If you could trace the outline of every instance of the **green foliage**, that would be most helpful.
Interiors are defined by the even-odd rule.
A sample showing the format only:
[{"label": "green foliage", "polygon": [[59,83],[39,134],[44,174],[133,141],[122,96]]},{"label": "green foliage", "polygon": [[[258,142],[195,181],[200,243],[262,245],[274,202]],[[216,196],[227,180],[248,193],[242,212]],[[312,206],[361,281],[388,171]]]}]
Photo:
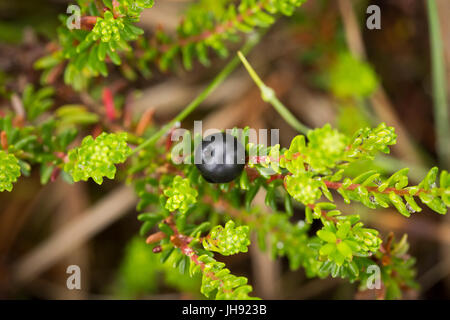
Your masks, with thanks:
[{"label": "green foliage", "polygon": [[47,110],[53,105],[53,101],[51,97],[54,93],[54,89],[51,87],[47,87],[36,90],[34,89],[33,85],[29,84],[25,88],[22,97],[22,102],[27,115],[27,118],[31,121],[35,119],[40,115]]},{"label": "green foliage", "polygon": [[[260,247],[266,248],[266,238],[269,233],[272,256],[288,256],[292,268],[304,267],[308,276],[325,277],[329,275],[363,282],[367,280],[366,268],[375,263],[382,269],[387,298],[400,298],[401,292],[400,287],[416,288],[414,281],[414,259],[402,257],[393,258],[389,265],[384,265],[384,253],[380,252],[381,239],[376,230],[364,227],[358,215],[344,215],[336,208],[331,190],[337,191],[347,203],[357,201],[372,209],[392,206],[407,217],[413,212],[422,210],[415,201],[415,197],[436,212],[446,214],[448,205],[449,179],[448,171],[442,171],[438,180],[438,168],[432,168],[423,181],[416,186],[410,186],[407,175],[409,170],[405,168],[387,177],[376,170],[368,170],[355,177],[345,176],[345,169],[349,164],[373,159],[379,152],[389,153],[389,146],[395,144],[396,136],[393,129],[383,123],[374,129],[364,128],[357,131],[351,139],[333,130],[328,126],[310,131],[307,144],[305,137],[300,135],[293,139],[289,148],[280,150],[279,145],[267,148],[251,145],[247,146],[247,151],[260,151],[257,157],[250,157],[249,166],[256,169],[264,176],[266,168],[276,168],[279,163],[279,170],[274,170],[283,180],[284,188],[288,195],[305,205],[306,223],[311,223],[315,219],[320,219],[324,227],[317,232],[317,237],[308,237],[307,228],[294,226],[281,215],[260,215],[256,221],[252,222],[245,220],[252,228],[259,229],[258,235]],[[266,185],[258,179],[246,189],[255,194],[261,185],[267,189],[266,204],[270,193],[280,185],[273,181]],[[314,203],[323,196],[331,202]],[[289,202],[285,211],[291,211]],[[399,278],[395,276],[397,272],[403,274]]]},{"label": "green foliage", "polygon": [[92,31],[92,40],[96,41],[100,39],[103,42],[108,42],[112,40],[117,42],[121,40],[121,36],[120,32],[124,29],[123,19],[119,17],[119,18],[115,19],[113,15],[110,11],[106,11],[103,18],[97,18],[97,21]]},{"label": "green foliage", "polygon": [[198,194],[197,190],[191,187],[188,179],[184,179],[180,176],[176,176],[173,180],[171,186],[164,191],[164,195],[168,198],[166,203],[165,208],[171,212],[178,210],[182,213],[186,213],[189,209],[192,204],[196,203]]},{"label": "green foliage", "polygon": [[208,50],[210,48],[216,52],[219,56],[224,57],[228,56],[228,51],[226,47],[226,40],[238,40],[238,33],[241,32],[247,33],[252,32],[258,27],[267,28],[275,22],[273,15],[280,14],[289,16],[294,12],[295,8],[301,5],[305,0],[264,0],[260,1],[248,0],[242,0],[239,4],[226,0],[217,1],[203,0],[196,4],[192,5],[187,12],[184,21],[178,26],[178,39],[175,40],[165,35],[159,35],[159,40],[164,43],[166,49],[161,55],[160,68],[167,69],[172,63],[177,54],[181,53],[184,66],[188,69],[192,69],[193,59],[196,56],[202,64],[209,65]]},{"label": "green foliage", "polygon": [[336,209],[336,205],[329,203],[319,203],[314,206],[306,208],[306,222],[311,223],[313,219],[320,219],[324,227],[317,232],[317,237],[311,238],[308,244],[314,251],[311,256],[315,258],[319,257],[319,264],[316,273],[322,277],[329,274],[333,277],[347,278],[351,281],[357,280],[361,270],[357,265],[358,259],[369,257],[378,251],[382,240],[378,236],[378,231],[365,227],[361,221],[359,215],[342,215],[341,211]]},{"label": "green foliage", "polygon": [[144,1],[118,0],[119,6],[114,8],[111,0],[104,0],[105,12],[99,12],[96,5],[82,6],[82,17],[86,15],[96,17],[92,30],[76,29],[71,30],[67,27],[68,17],[61,16],[62,25],[58,30],[58,42],[60,49],[36,61],[35,68],[45,70],[41,79],[46,83],[50,74],[68,59],[65,69],[64,78],[65,83],[71,85],[77,90],[86,88],[90,78],[100,75],[108,76],[107,58],[118,66],[122,61],[119,53],[125,51],[131,51],[130,41],[134,41],[143,34],[143,30],[137,27],[133,23],[138,22],[140,14],[144,8],[149,8],[153,5],[153,1]]},{"label": "green foliage", "polygon": [[62,26],[58,30],[58,42],[60,49],[38,60],[34,67],[44,70],[41,81],[46,82],[54,70],[67,61],[64,74],[64,81],[78,90],[85,89],[92,77],[108,76],[108,60],[117,65],[122,65],[123,59],[127,59],[127,73],[132,78],[136,78],[134,69],[148,77],[151,73],[151,64],[157,64],[161,70],[167,70],[175,65],[175,60],[180,57],[186,69],[191,69],[196,58],[207,67],[210,63],[208,57],[210,48],[222,57],[228,57],[227,42],[239,40],[239,33],[251,33],[258,27],[266,28],[274,23],[277,14],[290,15],[306,0],[243,0],[238,4],[228,0],[203,0],[190,6],[177,29],[177,37],[172,37],[161,30],[156,33],[151,41],[143,36],[144,31],[133,24],[138,21],[143,10],[153,6],[154,0],[118,0],[119,5],[114,7],[111,0],[103,0],[104,12],[94,5],[82,6],[81,16],[95,18],[95,24],[89,28],[68,30],[66,16],[61,17]]},{"label": "green foliage", "polygon": [[408,185],[408,168],[404,168],[384,179],[381,173],[374,170],[367,171],[354,178],[348,177],[343,177],[343,171],[350,163],[361,160],[373,159],[378,152],[389,153],[389,146],[395,144],[396,136],[392,127],[388,127],[383,123],[373,129],[365,128],[358,130],[351,139],[331,129],[329,125],[308,132],[308,144],[306,144],[304,136],[300,135],[294,138],[288,150],[283,150],[279,158],[271,156],[265,158],[262,164],[251,164],[255,167],[261,166],[266,167],[276,161],[286,173],[284,181],[287,192],[296,200],[306,205],[314,204],[323,195],[332,202],[333,197],[328,188],[334,188],[341,195],[346,203],[357,201],[372,209],[392,206],[405,216],[410,216],[411,213],[422,210],[417,204],[414,197],[418,197],[426,206],[439,213],[446,214],[448,205],[449,183],[448,172],[442,171],[440,178],[440,187],[437,187],[438,168],[432,168],[423,181],[417,186]]},{"label": "green foliage", "polygon": [[20,168],[18,160],[13,154],[9,154],[2,150],[0,150],[0,192],[3,192],[4,190],[11,191],[13,187],[12,182],[16,182],[21,173],[20,172]]},{"label": "green foliage", "polygon": [[[117,9],[117,11],[121,14],[122,14],[126,15],[131,18],[135,17],[136,20],[144,9],[151,8],[154,4],[154,0],[123,0],[118,2],[121,3]],[[107,5],[111,8],[111,7],[108,3]]]},{"label": "green foliage", "polygon": [[309,277],[318,276],[318,271],[322,262],[317,260],[317,251],[309,246],[311,239],[308,235],[310,225],[301,220],[294,224],[289,221],[289,217],[284,213],[277,213],[267,214],[256,208],[251,212],[243,214],[243,218],[256,233],[260,249],[269,251],[273,259],[286,256],[289,261],[290,270],[295,270],[302,266]]},{"label": "green foliage", "polygon": [[356,160],[373,159],[378,152],[382,152],[388,154],[390,151],[389,146],[396,144],[396,135],[393,127],[387,127],[385,123],[381,123],[375,128],[363,128],[357,131],[354,135],[351,143],[346,153],[346,157],[350,160]]},{"label": "green foliage", "polygon": [[416,275],[416,271],[413,267],[415,264],[416,259],[408,255],[409,245],[407,241],[407,235],[404,235],[401,240],[393,244],[390,250],[391,258],[382,269],[382,278],[383,282],[386,287],[386,299],[399,299],[402,295],[402,287],[408,286],[407,287],[415,289],[419,289],[419,286],[415,280]]},{"label": "green foliage", "polygon": [[[337,161],[341,160],[347,146],[349,138],[335,130],[334,131],[328,123],[322,128],[310,131],[307,136],[308,138],[308,149],[305,154],[308,156],[304,159],[314,170],[322,172],[327,170],[327,168],[333,168]],[[301,150],[296,151],[301,153]]]},{"label": "green foliage", "polygon": [[97,114],[90,112],[84,106],[80,105],[65,105],[58,108],[55,112],[56,119],[58,122],[58,126],[64,128],[68,127],[71,128],[75,127],[78,125],[89,125],[98,123],[99,117]]},{"label": "green foliage", "polygon": [[[384,286],[384,298],[389,300],[402,298],[402,294],[403,288],[419,289],[419,284],[415,281],[416,271],[414,267],[416,259],[412,257],[408,254],[409,246],[407,239],[406,233],[399,241],[392,239],[388,239],[385,249],[388,253],[387,255],[379,251],[375,254],[374,259],[383,260],[379,265],[382,285]],[[360,274],[361,280],[360,291],[368,290],[366,285],[373,273],[369,272],[365,272]],[[367,266],[373,265],[370,261],[364,260],[359,263],[363,263]]]},{"label": "green foliage", "polygon": [[318,181],[310,178],[308,174],[302,174],[300,175],[288,175],[285,180],[286,184],[286,189],[293,198],[299,202],[306,204],[312,204],[323,195],[319,188],[323,185]]},{"label": "green foliage", "polygon": [[374,92],[378,85],[378,81],[375,72],[369,64],[359,60],[348,53],[341,53],[335,63],[332,67],[330,73],[330,84],[331,90],[336,97],[341,98],[367,97]]},{"label": "green foliage", "polygon": [[207,297],[213,297],[217,300],[243,300],[254,299],[247,295],[253,290],[251,286],[247,284],[247,278],[243,277],[238,277],[231,274],[230,273],[229,269],[225,268],[225,264],[217,261],[206,254],[198,257],[198,262],[203,263],[203,269],[200,264],[191,263],[190,272],[191,275],[201,271],[203,275],[202,281],[201,292]]},{"label": "green foliage", "polygon": [[363,224],[359,221],[356,225],[352,226],[350,221],[344,220],[335,224],[331,223],[326,223],[322,229],[317,232],[318,237],[325,242],[319,250],[320,255],[325,257],[329,260],[334,262],[339,266],[343,265],[344,261],[351,262],[354,255],[363,256],[368,256],[371,252],[374,253],[378,250],[382,240],[377,237],[378,233],[376,230],[366,228],[362,228]]},{"label": "green foliage", "polygon": [[240,252],[247,252],[250,244],[249,233],[249,226],[243,226],[235,227],[235,223],[231,220],[226,223],[225,228],[219,225],[214,227],[210,232],[208,236],[204,238],[203,242],[203,246],[206,250],[218,252],[223,255],[231,255],[236,254]]},{"label": "green foliage", "polygon": [[[76,137],[78,132],[74,127],[69,128],[61,126],[61,123],[52,116],[50,116],[44,121],[40,121],[34,125],[24,126],[14,126],[12,114],[8,113],[5,117],[0,118],[0,131],[2,131],[7,139],[8,148],[8,152],[17,158],[20,169],[22,175],[29,176],[31,172],[31,167],[34,163],[40,165],[41,180],[42,184],[46,184],[49,180],[53,170],[62,166],[64,161],[57,155],[66,151],[68,146]],[[63,172],[62,177],[67,180],[72,180]]]},{"label": "green foliage", "polygon": [[392,205],[403,215],[409,217],[412,213],[422,211],[421,207],[416,202],[415,197],[417,197],[426,205],[431,209],[441,214],[445,214],[449,205],[448,198],[449,191],[447,174],[446,170],[441,172],[440,187],[437,187],[436,183],[438,172],[438,167],[433,167],[421,183],[416,186],[408,186],[408,180],[407,173],[410,172],[408,168],[401,169],[386,179],[380,178],[380,174],[373,170],[365,172],[352,180],[347,178],[337,190],[348,204],[351,201],[358,201],[370,208],[375,209],[381,207],[386,208]]},{"label": "green foliage", "polygon": [[[290,269],[295,270],[302,266],[305,270],[307,276],[324,278],[328,276],[345,278],[352,282],[359,279],[362,283],[365,274],[364,269],[368,265],[379,265],[381,261],[373,261],[369,258],[379,251],[381,241],[376,230],[363,227],[358,215],[341,215],[341,211],[335,210],[335,206],[329,203],[317,204],[317,209],[312,212],[307,210],[307,215],[313,215],[323,223],[323,228],[317,232],[317,236],[308,236],[309,225],[301,220],[295,224],[291,223],[285,213],[268,214],[258,211],[250,213],[244,217],[251,227],[257,232],[259,245],[261,249],[270,251],[273,258],[285,256],[289,259]],[[329,208],[328,213],[321,208]],[[257,217],[249,221],[250,217]]]},{"label": "green foliage", "polygon": [[84,138],[80,147],[73,149],[68,152],[68,160],[63,169],[72,176],[75,182],[82,180],[86,181],[91,177],[97,184],[102,184],[103,180],[105,176],[112,180],[115,176],[116,170],[115,164],[121,163],[125,162],[131,151],[130,147],[126,143],[127,137],[127,133],[111,134],[103,133],[95,139],[90,135]]}]

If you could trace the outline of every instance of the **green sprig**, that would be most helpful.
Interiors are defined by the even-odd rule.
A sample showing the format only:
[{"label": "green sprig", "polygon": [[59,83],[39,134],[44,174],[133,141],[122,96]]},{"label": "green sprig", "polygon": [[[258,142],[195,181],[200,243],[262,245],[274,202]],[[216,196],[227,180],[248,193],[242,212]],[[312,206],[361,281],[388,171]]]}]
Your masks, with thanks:
[{"label": "green sprig", "polygon": [[171,212],[178,210],[184,214],[189,210],[190,206],[196,203],[198,194],[197,190],[191,187],[189,179],[184,179],[180,176],[176,176],[173,180],[170,187],[164,190],[164,195],[168,198],[166,203],[165,208]]},{"label": "green sprig", "polygon": [[208,236],[204,238],[203,242],[203,246],[206,250],[218,252],[223,255],[232,255],[241,252],[247,252],[250,244],[249,233],[249,226],[243,226],[235,227],[235,223],[231,220],[226,223],[225,228],[219,225],[213,228],[210,232]]},{"label": "green sprig", "polygon": [[12,191],[13,183],[17,181],[18,178],[21,174],[19,163],[17,158],[13,154],[9,154],[2,150],[0,150],[0,192],[3,192],[5,190],[9,192]]},{"label": "green sprig", "polygon": [[104,132],[95,139],[90,135],[84,138],[80,147],[70,150],[68,154],[68,161],[64,166],[64,170],[70,174],[75,182],[82,180],[87,181],[90,177],[98,184],[102,184],[105,176],[112,180],[115,176],[116,170],[115,164],[124,163],[131,152],[131,148],[127,144],[127,133],[109,134]]}]

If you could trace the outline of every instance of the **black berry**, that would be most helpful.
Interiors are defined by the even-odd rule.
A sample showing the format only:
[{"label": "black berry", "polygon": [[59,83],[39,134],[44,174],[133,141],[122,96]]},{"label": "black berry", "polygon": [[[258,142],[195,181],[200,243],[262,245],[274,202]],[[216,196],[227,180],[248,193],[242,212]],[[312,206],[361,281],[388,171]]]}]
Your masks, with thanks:
[{"label": "black berry", "polygon": [[244,168],[245,164],[245,150],[242,144],[232,135],[224,133],[217,133],[206,136],[195,151],[195,163],[205,180],[211,183],[226,183],[231,181],[240,175]]}]

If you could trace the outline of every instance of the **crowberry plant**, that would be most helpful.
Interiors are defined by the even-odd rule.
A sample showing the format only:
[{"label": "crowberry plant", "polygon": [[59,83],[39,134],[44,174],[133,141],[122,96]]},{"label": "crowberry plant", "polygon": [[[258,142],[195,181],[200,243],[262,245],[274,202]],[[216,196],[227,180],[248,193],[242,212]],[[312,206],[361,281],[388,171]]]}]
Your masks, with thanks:
[{"label": "crowberry plant", "polygon": [[[200,292],[210,299],[253,299],[252,288],[245,277],[235,275],[216,257],[247,253],[253,233],[260,249],[269,251],[273,258],[286,257],[292,270],[303,268],[308,277],[338,277],[359,283],[363,291],[368,280],[367,268],[374,265],[381,270],[381,280],[386,290],[386,298],[400,298],[404,289],[416,288],[414,259],[406,254],[409,247],[406,236],[397,241],[393,235],[385,237],[377,230],[365,226],[358,212],[361,205],[369,209],[393,208],[406,218],[426,207],[440,214],[446,214],[450,205],[450,173],[432,167],[418,185],[410,184],[407,167],[390,174],[372,167],[355,174],[350,170],[353,165],[364,165],[381,153],[388,155],[397,138],[394,128],[382,122],[358,129],[352,135],[335,129],[329,124],[311,130],[300,123],[277,98],[273,90],[264,84],[241,53],[240,57],[261,91],[262,99],[272,104],[284,119],[299,132],[286,147],[279,145],[267,146],[250,141],[248,128],[212,135],[219,139],[186,136],[184,141],[192,152],[184,156],[201,162],[188,161],[180,163],[171,158],[173,148],[170,133],[176,122],[184,120],[240,63],[235,56],[203,92],[182,112],[161,129],[130,130],[134,123],[121,126],[118,119],[126,116],[126,111],[116,106],[107,89],[102,92],[107,112],[78,105],[66,105],[56,108],[55,113],[47,113],[54,105],[54,90],[47,86],[40,89],[28,85],[22,95],[22,115],[15,110],[1,116],[0,191],[11,191],[19,176],[29,176],[33,167],[39,167],[42,185],[62,177],[68,183],[92,180],[101,185],[107,179],[125,179],[134,189],[139,199],[140,236],[126,256],[139,256],[139,263],[160,261],[159,270],[169,275],[176,268],[183,276],[201,277]],[[131,82],[140,75],[150,78],[156,67],[165,72],[175,68],[179,60],[188,71],[196,60],[208,67],[213,52],[225,59],[229,54],[230,42],[244,40],[243,53],[249,52],[263,32],[281,16],[290,16],[306,0],[202,0],[189,7],[174,36],[159,29],[151,36],[136,25],[143,10],[153,7],[153,0],[78,0],[81,10],[81,29],[70,29],[66,25],[67,17],[62,16],[57,41],[47,55],[36,61],[35,67],[42,71],[42,84],[49,84],[61,75],[66,85],[85,94],[91,85],[98,94],[97,78],[119,70]],[[330,86],[335,96],[341,99],[356,99],[369,96],[376,88],[377,79],[371,68],[349,55],[342,55],[332,71]],[[151,290],[152,286],[130,277],[124,280],[144,290]],[[254,199],[260,190],[265,196],[265,207],[254,205]],[[354,212],[341,212],[341,203],[354,204]],[[95,124],[97,131],[91,135],[83,135],[84,129]],[[304,218],[293,223],[294,212],[304,214]],[[359,82],[358,90],[354,90],[353,82]],[[130,269],[126,262],[122,268]]]},{"label": "crowberry plant", "polygon": [[84,138],[79,148],[73,149],[68,152],[68,160],[63,169],[72,176],[75,182],[82,180],[86,181],[91,177],[97,184],[102,184],[104,176],[110,179],[114,178],[116,171],[115,164],[124,162],[130,153],[130,149],[126,142],[127,133],[113,134],[108,134],[104,132],[94,140],[91,136]]}]

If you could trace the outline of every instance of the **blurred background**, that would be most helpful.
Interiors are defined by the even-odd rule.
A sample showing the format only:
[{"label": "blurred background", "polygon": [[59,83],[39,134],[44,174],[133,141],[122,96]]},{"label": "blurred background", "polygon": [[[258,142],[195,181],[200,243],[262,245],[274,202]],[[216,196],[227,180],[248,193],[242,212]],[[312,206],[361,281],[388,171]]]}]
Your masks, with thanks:
[{"label": "blurred background", "polygon": [[[399,137],[391,158],[381,157],[368,164],[390,173],[408,165],[412,182],[420,181],[430,167],[436,165],[449,170],[449,159],[441,156],[446,153],[436,147],[436,130],[433,106],[429,24],[425,0],[308,0],[292,17],[279,19],[248,57],[253,66],[291,111],[308,126],[318,127],[328,123],[349,135],[360,127],[384,122],[395,127]],[[0,299],[106,299],[115,298],[134,299],[200,299],[199,279],[181,275],[167,263],[162,265],[137,234],[140,226],[135,209],[137,200],[131,189],[118,181],[107,180],[101,187],[92,182],[69,185],[60,179],[41,187],[38,170],[32,170],[30,177],[19,180],[12,193],[0,193]],[[55,38],[59,14],[64,14],[71,1],[55,0],[0,0],[0,85],[21,93],[27,83],[39,84],[40,73],[33,69],[33,62],[45,54],[51,40]],[[410,294],[409,298],[428,299],[450,299],[450,218],[431,213],[427,208],[407,219],[389,210],[370,211],[354,205],[347,211],[360,214],[365,222],[381,231],[385,238],[392,230],[398,239],[406,232],[411,245],[410,254],[417,258],[417,278],[422,290]],[[290,271],[285,260],[273,261],[252,244],[250,253],[224,258],[233,274],[248,276],[258,297],[276,299],[342,299],[369,298],[357,294],[357,286],[338,279],[307,279],[303,270]],[[261,99],[259,91],[241,66],[183,125],[188,128],[197,120],[203,119],[203,128],[226,128],[249,126],[253,128],[280,128],[280,145],[287,146],[296,134],[272,108]],[[152,123],[157,126],[168,121],[190,102],[225,64],[225,60],[215,57],[211,68],[195,64],[193,72],[177,68],[175,72],[161,73],[156,70],[150,79],[138,79],[130,85],[122,85],[121,74],[112,72],[108,80],[119,88],[123,94],[138,92],[132,104],[133,112],[138,115],[152,109]],[[177,24],[190,0],[156,0],[155,7],[144,12],[140,25],[150,36],[158,27],[175,34]],[[450,93],[450,0],[437,0],[448,88]],[[56,81],[56,105],[83,102],[83,98],[60,81]],[[68,265],[79,265],[82,273],[82,290],[66,290],[67,270]],[[377,4],[381,10],[381,30],[370,30],[366,28],[367,6]],[[1,94],[0,109],[9,107],[10,101]],[[303,212],[297,212],[294,219],[302,219]],[[264,195],[255,199],[264,205]],[[231,52],[240,46],[230,43]]]}]

